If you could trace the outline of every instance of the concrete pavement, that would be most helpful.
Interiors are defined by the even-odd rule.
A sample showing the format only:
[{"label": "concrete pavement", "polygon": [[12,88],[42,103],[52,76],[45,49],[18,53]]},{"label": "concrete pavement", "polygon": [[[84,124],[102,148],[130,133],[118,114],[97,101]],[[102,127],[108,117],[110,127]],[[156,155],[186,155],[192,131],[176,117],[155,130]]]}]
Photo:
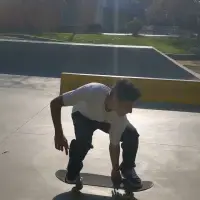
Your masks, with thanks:
[{"label": "concrete pavement", "polygon": [[[69,192],[71,187],[60,182],[55,176],[55,172],[59,169],[66,168],[67,158],[63,153],[59,152],[54,149],[53,136],[54,133],[50,114],[49,105],[50,100],[58,94],[59,90],[59,79],[53,78],[44,78],[20,76],[0,75],[0,108],[1,112],[0,123],[1,130],[0,135],[0,200],[64,200],[68,199],[73,200],[78,198],[71,197]],[[137,128],[140,134],[140,146],[137,159],[137,171],[142,179],[151,180],[156,184],[152,189],[144,192],[136,193],[136,197],[142,200],[169,200],[195,200],[199,198],[200,194],[199,186],[200,182],[200,136],[199,132],[200,128],[200,113],[192,112],[142,109],[136,108],[132,114],[128,116],[130,120]],[[90,151],[84,162],[85,165],[83,171],[102,174],[109,175],[111,169],[108,151],[108,136],[100,131],[95,131],[93,143],[95,148]],[[111,194],[109,189],[85,186],[82,192],[87,194],[79,199],[96,200],[108,199]],[[69,140],[74,138],[70,115],[71,108],[64,108],[62,111],[62,117],[64,132]]]}]

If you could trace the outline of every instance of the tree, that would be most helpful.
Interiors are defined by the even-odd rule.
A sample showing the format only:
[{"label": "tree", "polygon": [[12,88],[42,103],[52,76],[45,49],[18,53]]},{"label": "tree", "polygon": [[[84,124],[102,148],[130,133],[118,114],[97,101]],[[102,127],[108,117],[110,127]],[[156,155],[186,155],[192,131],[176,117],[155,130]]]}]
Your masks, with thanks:
[{"label": "tree", "polygon": [[142,29],[143,25],[141,21],[142,20],[140,20],[136,18],[133,19],[133,20],[128,23],[127,24],[127,31],[131,33],[132,33],[133,36],[138,36],[140,30]]},{"label": "tree", "polygon": [[164,21],[171,25],[190,24],[190,20],[193,18],[197,19],[198,13],[200,11],[199,6],[199,0],[154,0],[152,4],[147,11],[147,18],[151,21],[153,21],[159,23],[164,22]]}]

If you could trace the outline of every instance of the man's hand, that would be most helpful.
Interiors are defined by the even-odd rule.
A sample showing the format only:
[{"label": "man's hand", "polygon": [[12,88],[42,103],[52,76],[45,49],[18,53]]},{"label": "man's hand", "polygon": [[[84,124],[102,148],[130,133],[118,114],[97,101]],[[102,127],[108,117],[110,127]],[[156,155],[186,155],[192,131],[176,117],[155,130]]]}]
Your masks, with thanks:
[{"label": "man's hand", "polygon": [[54,140],[55,144],[55,148],[60,151],[63,151],[65,148],[65,152],[67,156],[68,154],[68,148],[69,150],[68,142],[64,135],[62,134],[57,134],[59,133],[55,134]]},{"label": "man's hand", "polygon": [[119,187],[119,186],[121,183],[122,179],[120,171],[117,169],[112,169],[111,175],[111,179],[113,183],[114,186]]}]

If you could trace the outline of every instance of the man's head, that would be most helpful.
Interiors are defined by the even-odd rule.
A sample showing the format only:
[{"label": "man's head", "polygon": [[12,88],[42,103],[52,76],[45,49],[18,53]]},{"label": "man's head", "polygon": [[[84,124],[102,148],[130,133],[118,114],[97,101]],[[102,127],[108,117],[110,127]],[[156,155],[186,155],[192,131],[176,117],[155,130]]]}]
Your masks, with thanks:
[{"label": "man's head", "polygon": [[135,87],[131,81],[127,79],[119,79],[112,88],[111,93],[112,108],[116,111],[118,115],[122,116],[132,112],[133,105],[136,100],[140,98],[141,94],[139,90]]}]

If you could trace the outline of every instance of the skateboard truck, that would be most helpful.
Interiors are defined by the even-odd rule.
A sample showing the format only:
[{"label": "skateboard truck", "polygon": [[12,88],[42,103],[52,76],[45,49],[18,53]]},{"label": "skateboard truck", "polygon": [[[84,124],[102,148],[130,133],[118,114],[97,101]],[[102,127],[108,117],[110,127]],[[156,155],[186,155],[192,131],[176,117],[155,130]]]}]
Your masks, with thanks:
[{"label": "skateboard truck", "polygon": [[[133,200],[135,199],[133,191],[134,191],[131,187],[125,180],[126,179],[121,179],[121,181],[120,182],[116,182],[114,183],[113,181],[113,187],[112,196],[114,196],[116,198],[122,198],[120,197],[127,199]],[[124,188],[124,190],[125,194],[123,195],[118,192],[119,189],[121,189]]]},{"label": "skateboard truck", "polygon": [[[123,198],[129,200],[135,200],[136,198],[135,199],[133,191],[125,190],[127,189],[123,190],[126,192],[122,195],[123,194],[119,193],[117,188],[114,188],[112,191],[112,195],[115,199],[119,198]],[[121,189],[120,187],[119,189]]]},{"label": "skateboard truck", "polygon": [[77,178],[75,186],[72,188],[72,192],[80,192],[78,191],[82,190],[83,186],[83,181],[82,177],[78,177],[80,178]]}]

